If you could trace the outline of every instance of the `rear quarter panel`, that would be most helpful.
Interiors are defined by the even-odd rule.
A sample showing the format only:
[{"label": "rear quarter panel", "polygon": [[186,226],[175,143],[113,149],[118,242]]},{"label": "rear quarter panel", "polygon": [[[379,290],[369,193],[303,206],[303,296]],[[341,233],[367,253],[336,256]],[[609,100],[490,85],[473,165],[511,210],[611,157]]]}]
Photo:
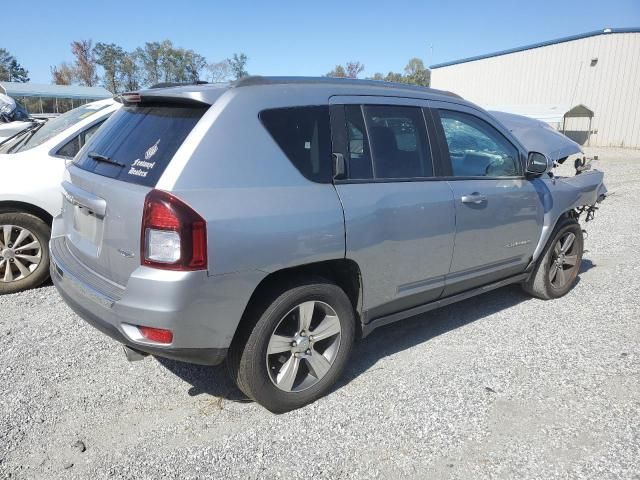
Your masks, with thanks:
[{"label": "rear quarter panel", "polygon": [[316,183],[305,178],[288,159],[260,122],[258,113],[264,109],[298,105],[328,105],[326,94],[294,86],[286,90],[251,88],[238,93],[232,89],[223,95],[206,114],[180,149],[160,180],[157,188],[170,190],[191,205],[207,222],[209,273],[215,275],[254,269],[269,272],[297,265],[345,257],[344,219],[340,201],[333,185]]}]

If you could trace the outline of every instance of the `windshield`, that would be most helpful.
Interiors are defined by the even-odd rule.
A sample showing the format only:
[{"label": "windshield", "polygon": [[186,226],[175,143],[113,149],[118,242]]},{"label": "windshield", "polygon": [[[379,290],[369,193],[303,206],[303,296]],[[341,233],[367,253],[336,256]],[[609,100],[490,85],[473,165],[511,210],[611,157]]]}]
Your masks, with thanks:
[{"label": "windshield", "polygon": [[22,151],[28,150],[42,144],[60,133],[110,105],[106,104],[87,104],[67,112],[43,124],[37,125],[33,128],[29,128],[15,138],[0,146],[0,153],[16,153]]}]

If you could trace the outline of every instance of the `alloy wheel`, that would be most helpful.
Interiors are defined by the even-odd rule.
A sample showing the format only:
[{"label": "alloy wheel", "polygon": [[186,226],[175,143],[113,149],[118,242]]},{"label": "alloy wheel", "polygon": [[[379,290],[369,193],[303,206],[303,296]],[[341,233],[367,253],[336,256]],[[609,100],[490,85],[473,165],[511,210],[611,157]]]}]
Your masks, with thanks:
[{"label": "alloy wheel", "polygon": [[41,263],[42,255],[42,247],[38,239],[30,230],[14,225],[0,225],[0,283],[9,283],[24,279],[32,274]]},{"label": "alloy wheel", "polygon": [[321,301],[308,301],[300,304],[284,315],[272,333],[268,343],[266,358],[268,372],[271,380],[276,387],[286,392],[298,392],[309,388],[316,384],[328,373],[336,359],[340,346],[342,328],[337,314],[331,306]]},{"label": "alloy wheel", "polygon": [[576,235],[571,232],[567,232],[559,238],[554,246],[551,259],[551,264],[549,270],[549,281],[554,288],[559,289],[565,287],[568,283],[572,282],[579,267],[578,262],[578,258],[577,245],[575,241]]}]

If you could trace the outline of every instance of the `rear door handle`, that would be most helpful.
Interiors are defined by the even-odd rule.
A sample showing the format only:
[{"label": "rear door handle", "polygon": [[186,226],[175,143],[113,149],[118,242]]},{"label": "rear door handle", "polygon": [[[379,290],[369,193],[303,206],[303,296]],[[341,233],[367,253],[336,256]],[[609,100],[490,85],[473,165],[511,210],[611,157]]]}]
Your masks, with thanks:
[{"label": "rear door handle", "polygon": [[478,204],[476,205],[481,204],[487,202],[487,196],[475,192],[468,195],[463,195],[461,198],[461,202],[463,203]]}]

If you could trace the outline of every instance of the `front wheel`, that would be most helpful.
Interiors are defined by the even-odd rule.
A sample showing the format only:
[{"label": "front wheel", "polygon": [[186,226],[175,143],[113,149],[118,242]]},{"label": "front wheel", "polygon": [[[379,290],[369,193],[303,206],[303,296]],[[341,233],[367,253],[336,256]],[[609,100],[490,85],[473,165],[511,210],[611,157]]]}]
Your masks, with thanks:
[{"label": "front wheel", "polygon": [[328,281],[317,279],[263,299],[263,309],[258,307],[251,313],[257,317],[257,322],[247,324],[239,339],[232,346],[229,361],[231,375],[244,393],[274,413],[281,413],[301,407],[326,394],[340,376],[350,355],[355,333],[355,319],[352,304],[342,289]]},{"label": "front wheel", "polygon": [[580,268],[583,252],[583,234],[580,224],[574,219],[568,218],[557,227],[529,279],[523,286],[527,292],[541,299],[551,299],[558,298],[566,294],[573,286]]}]

